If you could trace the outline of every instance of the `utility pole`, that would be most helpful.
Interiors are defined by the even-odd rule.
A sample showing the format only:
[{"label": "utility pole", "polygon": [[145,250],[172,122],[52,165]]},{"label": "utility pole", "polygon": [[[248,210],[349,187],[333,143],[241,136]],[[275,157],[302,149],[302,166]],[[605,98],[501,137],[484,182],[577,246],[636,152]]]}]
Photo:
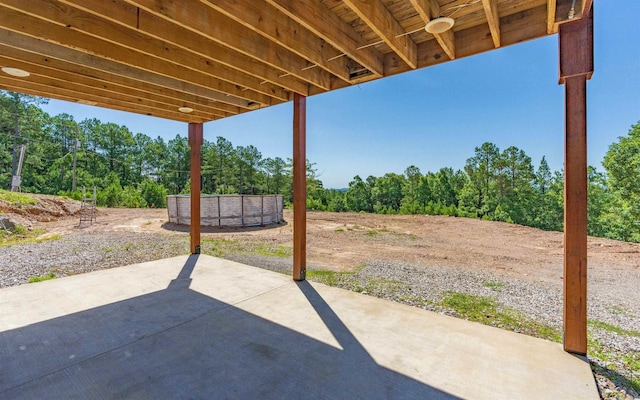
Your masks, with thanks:
[{"label": "utility pole", "polygon": [[20,137],[19,130],[19,122],[17,110],[17,104],[14,113],[14,133],[13,144],[12,163],[12,167],[11,180],[9,188],[12,191],[14,191],[14,185],[13,183],[16,175],[18,159],[17,139]]},{"label": "utility pole", "polygon": [[12,186],[11,191],[16,192],[18,191],[20,186],[21,186],[21,172],[23,164],[26,147],[26,145],[22,144],[20,150],[19,160],[18,163],[15,176],[12,177]]}]

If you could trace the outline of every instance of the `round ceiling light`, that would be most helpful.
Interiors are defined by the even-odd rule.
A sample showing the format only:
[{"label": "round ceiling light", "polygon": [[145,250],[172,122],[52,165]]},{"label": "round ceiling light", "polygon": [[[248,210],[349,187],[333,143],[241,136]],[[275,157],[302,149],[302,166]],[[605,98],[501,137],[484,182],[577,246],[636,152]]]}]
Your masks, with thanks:
[{"label": "round ceiling light", "polygon": [[30,76],[30,73],[24,70],[16,68],[10,67],[2,67],[1,70],[5,73],[12,76],[19,77],[26,77]]},{"label": "round ceiling light", "polygon": [[178,110],[179,112],[186,113],[190,113],[194,111],[193,108],[187,107],[179,107]]},{"label": "round ceiling light", "polygon": [[439,34],[447,31],[451,29],[455,23],[454,19],[447,17],[439,17],[430,21],[426,24],[425,29],[428,33],[435,34]]}]

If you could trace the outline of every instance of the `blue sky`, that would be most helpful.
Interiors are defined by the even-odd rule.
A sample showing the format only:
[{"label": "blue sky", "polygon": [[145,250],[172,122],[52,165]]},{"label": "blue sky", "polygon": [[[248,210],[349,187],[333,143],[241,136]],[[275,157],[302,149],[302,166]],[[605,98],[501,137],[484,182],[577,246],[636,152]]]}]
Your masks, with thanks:
[{"label": "blue sky", "polygon": [[[307,98],[307,158],[314,162],[325,187],[344,188],[354,176],[380,176],[388,172],[402,173],[407,166],[416,165],[423,172],[436,171],[442,167],[462,168],[477,146],[489,140],[503,150],[512,145],[523,149],[532,159],[536,167],[544,154],[553,170],[562,169],[564,138],[564,88],[558,84],[558,39],[555,35],[428,68]],[[640,25],[636,19],[640,14],[640,0],[599,1],[595,1],[595,74],[588,84],[588,148],[589,164],[599,167],[609,145],[628,132],[630,126],[640,121]],[[292,150],[292,104],[288,103],[204,124],[205,139],[212,140],[221,135],[236,145],[254,145],[267,157],[290,157]],[[52,115],[66,112],[79,121],[85,118],[94,118],[127,126],[134,133],[141,132],[153,137],[160,135],[167,140],[178,134],[186,136],[187,124],[53,100],[43,108]]]}]

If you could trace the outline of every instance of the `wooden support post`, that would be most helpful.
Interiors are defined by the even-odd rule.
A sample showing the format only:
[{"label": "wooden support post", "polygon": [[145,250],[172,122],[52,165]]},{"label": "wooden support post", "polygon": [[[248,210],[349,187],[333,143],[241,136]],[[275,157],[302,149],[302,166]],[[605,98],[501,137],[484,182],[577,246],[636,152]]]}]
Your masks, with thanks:
[{"label": "wooden support post", "polygon": [[297,281],[305,280],[306,274],[306,97],[295,93],[293,102],[294,106],[293,127],[293,217],[293,279]]},{"label": "wooden support post", "polygon": [[564,209],[564,347],[565,351],[583,355],[587,354],[587,196],[587,125],[586,102],[586,82],[593,73],[593,11],[580,20],[561,25],[559,31],[560,63],[560,83],[565,83],[565,153],[564,166],[565,170]]},{"label": "wooden support post", "polygon": [[201,193],[200,189],[201,181],[201,147],[203,143],[203,123],[189,123],[188,134],[188,140],[190,148],[190,202],[190,249],[192,254],[200,254],[200,240],[201,226],[200,222],[201,208]]}]

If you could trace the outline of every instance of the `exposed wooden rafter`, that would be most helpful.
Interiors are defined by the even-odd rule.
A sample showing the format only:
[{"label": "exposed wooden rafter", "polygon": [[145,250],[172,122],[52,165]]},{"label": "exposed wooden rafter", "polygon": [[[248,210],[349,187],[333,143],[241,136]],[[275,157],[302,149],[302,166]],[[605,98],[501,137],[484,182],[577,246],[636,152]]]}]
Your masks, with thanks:
[{"label": "exposed wooden rafter", "polygon": [[294,0],[265,0],[281,11],[323,39],[337,49],[369,70],[376,77],[381,77],[383,73],[382,54],[373,47],[366,47],[366,43],[358,33],[349,25],[332,12],[321,2],[314,2]]},{"label": "exposed wooden rafter", "polygon": [[113,23],[118,24],[169,44],[191,52],[205,59],[211,67],[220,64],[256,78],[262,82],[266,81],[276,86],[293,92],[308,94],[308,84],[292,76],[281,77],[285,72],[276,70],[257,60],[212,41],[201,35],[126,3],[122,0],[112,0],[108,2],[90,2],[86,0],[59,0],[64,3],[92,14],[99,18],[107,19]]},{"label": "exposed wooden rafter", "polygon": [[251,109],[251,105],[246,100],[236,99],[221,92],[184,82],[177,79],[160,76],[143,71],[130,66],[120,64],[116,62],[49,42],[2,29],[0,29],[0,43],[6,43],[8,46],[75,64],[103,71],[107,74],[124,77],[142,82],[169,88],[187,94],[191,93],[213,101],[217,101],[241,108]]},{"label": "exposed wooden rafter", "polygon": [[185,28],[206,36],[208,39],[263,62],[273,67],[287,72],[282,75],[293,75],[325,90],[330,90],[330,74],[324,70],[317,68],[309,68],[309,62],[291,51],[275,43],[215,10],[201,3],[190,2],[190,9],[198,12],[185,12],[185,6],[177,2],[149,0],[126,0],[127,2],[168,20]]},{"label": "exposed wooden rafter", "polygon": [[550,34],[556,33],[558,28],[555,22],[556,16],[556,0],[547,0],[547,33]]},{"label": "exposed wooden rafter", "polygon": [[344,0],[344,3],[350,7],[392,50],[413,69],[417,68],[417,60],[416,43],[408,36],[399,23],[380,0]]},{"label": "exposed wooden rafter", "polygon": [[159,108],[176,110],[180,107],[198,104],[197,110],[215,117],[225,117],[235,114],[230,112],[219,109],[215,102],[208,102],[204,99],[194,100],[190,98],[186,101],[178,92],[168,93],[157,93],[124,78],[106,75],[97,70],[89,70],[53,59],[44,59],[40,56],[32,53],[24,53],[17,50],[0,45],[0,63],[4,65],[19,64],[37,76],[47,76],[63,82],[68,89],[73,90],[78,88],[89,93],[94,89],[102,90],[101,95],[106,98],[123,96],[135,99],[135,102],[143,102],[148,100],[160,105]]},{"label": "exposed wooden rafter", "polygon": [[501,43],[500,36],[500,18],[498,12],[497,4],[497,0],[482,0],[483,7],[485,11],[487,21],[495,47],[499,48]]},{"label": "exposed wooden rafter", "polygon": [[[437,0],[410,0],[413,6],[426,24],[434,18],[439,16],[441,12],[440,7]],[[456,58],[455,51],[455,38],[453,30],[449,30],[440,34],[435,34],[433,35],[448,57],[452,60]]]},{"label": "exposed wooden rafter", "polygon": [[[92,18],[83,11],[74,9],[51,0],[42,0],[38,2],[24,2],[20,0],[7,0],[4,4],[9,6],[22,4],[22,9],[30,14],[28,15],[0,7],[0,12],[14,18],[7,18],[2,24],[4,28],[20,32],[21,27],[26,26],[28,32],[53,43],[67,43],[69,47],[106,58],[116,59],[136,68],[167,77],[176,77],[180,80],[207,88],[212,88],[231,95],[268,106],[275,103],[269,94],[269,90],[258,79],[239,74],[225,66],[207,64],[207,60],[180,49],[131,31],[98,18]],[[289,98],[281,89],[276,89],[277,94],[270,94],[285,101]],[[170,57],[165,56],[170,53]]]},{"label": "exposed wooden rafter", "polygon": [[[15,91],[33,95],[42,96],[64,100],[72,102],[77,102],[77,91],[63,87],[65,82],[63,82],[35,75],[27,82],[18,78],[5,77],[5,76],[0,77],[0,90]],[[88,92],[83,94],[83,101],[103,107],[123,111],[128,111],[133,105],[141,113],[145,115],[181,121],[186,122],[190,120],[200,120],[204,121],[218,118],[209,116],[189,115],[179,113],[177,110],[161,109],[145,104],[120,99],[108,96],[104,97],[100,95]]]},{"label": "exposed wooden rafter", "polygon": [[241,2],[229,0],[201,0],[210,7],[289,50],[339,78],[348,82],[350,78],[348,63],[346,59],[342,57],[335,58],[338,52],[321,38],[297,22],[281,12],[263,0],[245,0]]},{"label": "exposed wooden rafter", "polygon": [[[246,0],[41,0],[37,1],[5,0],[0,3],[0,66],[22,67],[33,75],[27,78],[3,77],[3,88],[72,101],[88,100],[102,106],[183,121],[204,122],[290,101],[295,95],[309,96],[487,51],[552,33],[572,15],[576,20],[592,5],[591,0],[576,1],[575,13],[569,13],[572,0],[456,1],[432,0]],[[451,16],[456,19],[454,29],[433,36],[422,29],[425,23],[438,16]],[[177,109],[185,105],[195,110],[190,114],[177,113]]]}]

